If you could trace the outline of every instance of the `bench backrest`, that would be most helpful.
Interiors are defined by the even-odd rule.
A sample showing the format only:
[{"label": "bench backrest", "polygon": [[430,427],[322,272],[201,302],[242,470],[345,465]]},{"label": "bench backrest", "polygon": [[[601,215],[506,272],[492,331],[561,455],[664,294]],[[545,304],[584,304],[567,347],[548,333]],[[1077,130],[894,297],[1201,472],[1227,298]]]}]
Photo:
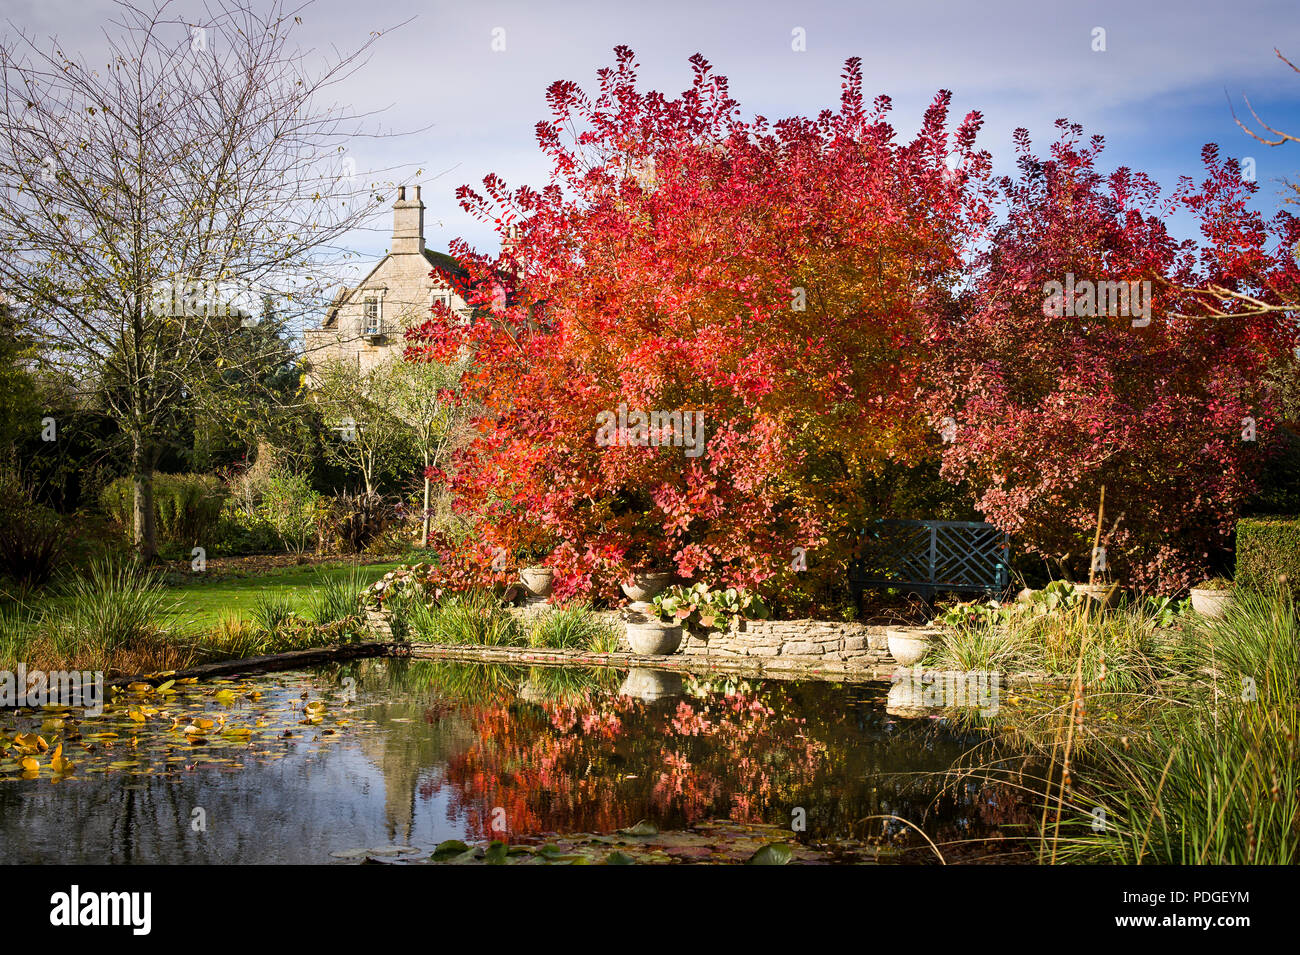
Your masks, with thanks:
[{"label": "bench backrest", "polygon": [[939,592],[1002,594],[1009,587],[1010,547],[1009,535],[988,524],[976,522],[897,520],[881,519],[863,531],[856,558],[850,566],[849,581],[856,593],[866,586],[909,588],[928,598]]}]

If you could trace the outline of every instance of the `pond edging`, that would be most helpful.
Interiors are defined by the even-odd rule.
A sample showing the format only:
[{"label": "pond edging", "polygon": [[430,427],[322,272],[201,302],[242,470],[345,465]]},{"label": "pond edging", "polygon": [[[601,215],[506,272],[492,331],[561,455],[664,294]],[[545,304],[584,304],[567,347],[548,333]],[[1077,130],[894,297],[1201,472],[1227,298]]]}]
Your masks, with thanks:
[{"label": "pond edging", "polygon": [[[415,658],[523,665],[572,665],[735,673],[748,676],[784,679],[815,679],[848,682],[891,682],[899,671],[912,668],[900,665],[888,650],[888,626],[809,618],[790,620],[741,620],[727,629],[712,629],[703,633],[688,630],[680,648],[670,656],[636,655],[622,636],[619,651],[606,653],[577,649],[451,645],[410,642],[409,655]],[[999,674],[1004,687],[1055,684],[1061,679],[1046,673]],[[386,613],[371,608],[367,614],[367,624],[378,637],[392,636]],[[524,622],[546,612],[548,605],[527,605],[511,609]],[[622,621],[617,610],[595,612],[613,626],[621,629]]]},{"label": "pond edging", "polygon": [[104,686],[124,686],[133,683],[147,683],[155,685],[171,680],[195,678],[201,680],[253,672],[270,672],[339,661],[378,656],[406,656],[404,643],[371,641],[367,642],[289,651],[281,653],[221,661],[199,665],[181,670],[113,677],[104,681]]},{"label": "pond edging", "polygon": [[605,653],[584,650],[427,644],[412,643],[409,652],[412,659],[440,659],[499,664],[565,666],[590,666],[671,670],[729,672],[759,677],[828,679],[857,682],[889,681],[894,666],[865,668],[859,667],[812,666],[793,662],[782,665],[776,658],[714,657],[680,652],[665,656],[643,655],[621,651]]}]

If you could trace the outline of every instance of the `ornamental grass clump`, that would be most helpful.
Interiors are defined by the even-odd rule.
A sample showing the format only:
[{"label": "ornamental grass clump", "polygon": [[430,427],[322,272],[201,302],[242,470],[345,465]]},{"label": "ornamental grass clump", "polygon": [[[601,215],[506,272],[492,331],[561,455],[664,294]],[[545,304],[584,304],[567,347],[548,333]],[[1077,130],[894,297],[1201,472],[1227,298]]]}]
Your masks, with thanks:
[{"label": "ornamental grass clump", "polygon": [[[1002,751],[972,771],[1032,788],[1043,802],[1036,849],[1039,862],[1186,865],[1221,864],[1294,864],[1300,860],[1300,696],[1295,675],[1300,671],[1300,618],[1294,597],[1280,587],[1273,593],[1248,594],[1221,619],[1192,622],[1174,659],[1157,681],[1129,689],[1085,677],[1067,694],[1050,697],[1046,708],[1004,707],[999,717],[1001,733],[991,744]],[[1122,620],[1090,630],[1084,652],[1086,671],[1093,643],[1113,654],[1143,637]],[[1074,635],[1066,630],[1060,652],[1067,654]],[[1008,749],[1019,755],[1006,760]]]},{"label": "ornamental grass clump", "polygon": [[1300,762],[1297,758],[1300,712],[1296,678],[1300,661],[1300,619],[1293,596],[1282,590],[1247,595],[1221,619],[1199,623],[1190,635],[1185,656],[1198,678],[1186,691],[1161,702],[1141,734],[1111,742],[1094,760],[1096,768],[1085,773],[1086,809],[1104,808],[1108,824],[1100,831],[1085,830],[1063,849],[1064,860],[1132,864],[1295,864],[1300,858]]},{"label": "ornamental grass clump", "polygon": [[613,652],[602,648],[612,646],[617,647],[618,633],[593,614],[589,604],[582,603],[560,608],[541,616],[534,624],[528,636],[528,645],[537,648],[566,649],[585,649],[600,652]]},{"label": "ornamental grass clump", "polygon": [[269,638],[277,637],[292,627],[299,619],[289,598],[285,595],[273,592],[263,592],[258,594],[253,603],[251,610],[254,625],[258,632]]},{"label": "ornamental grass clump", "polygon": [[366,633],[365,621],[361,604],[362,596],[367,587],[366,578],[360,567],[355,565],[343,576],[320,573],[317,587],[312,591],[307,612],[308,619],[319,629],[339,638],[359,638]]},{"label": "ornamental grass clump", "polygon": [[193,652],[174,641],[164,623],[176,607],[169,601],[159,575],[135,561],[100,559],[92,561],[85,576],[76,576],[60,590],[61,599],[54,607],[11,617],[5,629],[11,630],[0,651],[38,669],[93,669],[115,674],[178,668],[189,664]]},{"label": "ornamental grass clump", "polygon": [[46,633],[57,633],[59,641],[72,641],[84,650],[108,654],[157,639],[163,635],[161,619],[175,607],[168,599],[160,576],[136,561],[93,560],[86,575],[76,577],[63,589],[68,601],[57,613],[46,616]]},{"label": "ornamental grass clump", "polygon": [[525,645],[526,641],[517,621],[492,593],[480,590],[451,595],[435,605],[418,605],[408,617],[412,638],[426,642],[447,645],[515,647]]}]

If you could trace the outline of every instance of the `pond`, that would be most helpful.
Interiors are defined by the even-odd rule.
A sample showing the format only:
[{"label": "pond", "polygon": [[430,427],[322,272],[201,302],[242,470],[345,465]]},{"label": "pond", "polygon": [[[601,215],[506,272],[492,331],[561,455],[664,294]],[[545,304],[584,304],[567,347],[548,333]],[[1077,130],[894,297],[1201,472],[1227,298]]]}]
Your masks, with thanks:
[{"label": "pond", "polygon": [[993,851],[1004,825],[1028,820],[1033,812],[1006,788],[942,777],[981,738],[938,719],[903,719],[886,712],[886,685],[751,680],[656,671],[534,667],[377,659],[324,668],[123,692],[97,718],[57,709],[0,712],[0,863],[334,863],[425,860],[447,840],[540,845],[560,834],[592,834],[611,847],[637,841],[615,833],[686,833],[653,849],[662,860],[732,861],[718,845],[731,838],[746,852],[778,835],[806,846],[847,845],[833,861],[934,861],[926,841],[900,821],[867,818],[898,815],[919,827],[948,854]]}]

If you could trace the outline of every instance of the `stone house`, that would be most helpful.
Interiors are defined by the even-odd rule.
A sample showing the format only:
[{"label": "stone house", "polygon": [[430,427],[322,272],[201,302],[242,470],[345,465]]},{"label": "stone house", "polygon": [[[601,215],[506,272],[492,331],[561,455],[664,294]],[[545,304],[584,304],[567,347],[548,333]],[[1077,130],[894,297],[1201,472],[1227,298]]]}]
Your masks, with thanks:
[{"label": "stone house", "polygon": [[307,360],[312,369],[333,361],[352,362],[362,373],[403,354],[405,330],[427,319],[434,302],[442,302],[458,314],[468,315],[467,305],[442,278],[429,276],[436,265],[460,269],[453,257],[426,249],[424,238],[424,207],[417,184],[413,199],[407,199],[407,187],[401,185],[393,209],[393,232],[391,248],[358,285],[342,290],[334,299],[320,328],[304,330]]}]

